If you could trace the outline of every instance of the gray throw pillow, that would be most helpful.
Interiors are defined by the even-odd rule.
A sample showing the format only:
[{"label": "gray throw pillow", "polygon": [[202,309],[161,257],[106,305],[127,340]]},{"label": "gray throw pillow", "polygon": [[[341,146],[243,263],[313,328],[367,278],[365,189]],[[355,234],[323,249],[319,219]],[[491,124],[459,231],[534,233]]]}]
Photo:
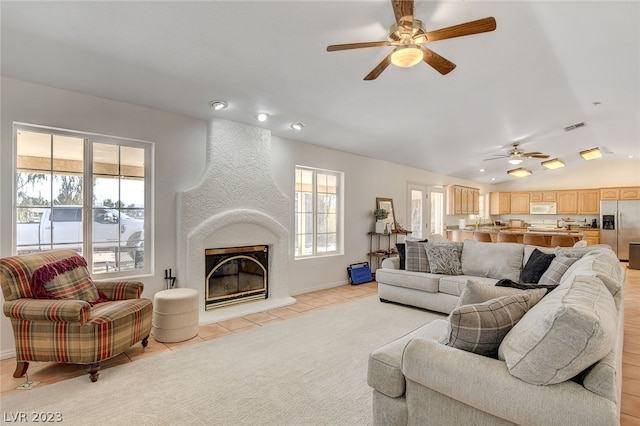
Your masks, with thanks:
[{"label": "gray throw pillow", "polygon": [[578,260],[578,258],[559,255],[554,258],[549,266],[539,279],[538,284],[542,285],[551,286],[556,286],[560,284],[560,280],[569,267]]},{"label": "gray throw pillow", "polygon": [[498,349],[504,337],[523,316],[528,311],[531,294],[524,293],[495,298],[482,303],[476,304],[459,306],[452,311],[449,317],[449,334],[439,341],[445,344],[463,350],[490,357],[497,358],[498,354]]},{"label": "gray throw pillow", "polygon": [[482,303],[499,297],[520,294],[528,294],[531,296],[528,302],[528,309],[530,309],[544,297],[547,292],[545,288],[535,288],[523,289],[507,287],[497,287],[493,285],[485,284],[472,280],[468,280],[466,285],[460,295],[458,302],[457,307],[464,305]]},{"label": "gray throw pillow", "polygon": [[437,274],[456,275],[462,275],[462,269],[456,248],[448,245],[434,244],[426,244],[424,249],[426,253],[431,273]]},{"label": "gray throw pillow", "polygon": [[429,262],[424,248],[426,243],[421,241],[415,241],[405,240],[405,267],[407,271],[422,272],[430,272]]}]

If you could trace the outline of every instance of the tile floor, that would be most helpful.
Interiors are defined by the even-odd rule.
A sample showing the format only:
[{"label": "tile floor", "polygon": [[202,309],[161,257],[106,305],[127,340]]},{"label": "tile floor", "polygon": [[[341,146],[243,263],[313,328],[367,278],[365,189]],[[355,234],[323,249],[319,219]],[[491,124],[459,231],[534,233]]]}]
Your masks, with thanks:
[{"label": "tile floor", "polygon": [[[296,296],[297,304],[285,307],[200,327],[198,335],[188,341],[177,343],[159,343],[150,337],[148,346],[144,351],[140,345],[136,345],[124,354],[102,363],[101,372],[117,365],[127,363],[168,351],[235,333],[242,332],[325,308],[330,306],[377,293],[377,286],[375,282],[354,286],[347,285],[321,291]],[[626,269],[627,263],[622,264],[626,268],[625,291],[625,337],[623,355],[621,426],[640,426],[640,270]],[[86,374],[85,367],[81,366],[52,363],[34,363],[29,366],[29,380],[41,382],[38,387]],[[15,358],[0,360],[0,397],[16,392],[25,392],[14,388],[25,382],[25,378],[13,379],[12,374],[15,368]]]}]

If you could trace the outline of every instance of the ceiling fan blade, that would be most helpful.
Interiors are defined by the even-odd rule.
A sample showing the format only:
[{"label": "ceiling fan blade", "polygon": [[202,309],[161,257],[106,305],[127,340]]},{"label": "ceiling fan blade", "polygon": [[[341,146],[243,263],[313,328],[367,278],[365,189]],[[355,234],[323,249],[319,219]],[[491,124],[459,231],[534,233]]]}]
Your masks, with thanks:
[{"label": "ceiling fan blade", "polygon": [[528,153],[523,153],[520,155],[524,156],[539,155],[543,153],[539,152],[526,152]]},{"label": "ceiling fan blade", "polygon": [[495,158],[491,158],[485,159],[482,161],[487,161],[501,159],[507,158],[510,157],[506,155],[504,156],[496,156]]},{"label": "ceiling fan blade", "polygon": [[427,41],[431,42],[441,40],[480,33],[492,31],[496,29],[496,22],[494,17],[488,17],[482,19],[444,28],[437,30],[426,32]]},{"label": "ceiling fan blade", "polygon": [[392,5],[394,12],[396,23],[398,27],[402,27],[402,22],[413,22],[414,4],[414,0],[391,0]]},{"label": "ceiling fan blade", "polygon": [[534,158],[545,159],[550,157],[550,155],[542,154],[534,154],[532,155],[524,155],[525,157],[530,158]]},{"label": "ceiling fan blade", "polygon": [[391,62],[391,54],[388,54],[366,77],[365,75],[364,80],[368,80],[367,81],[376,79],[389,65]]},{"label": "ceiling fan blade", "polygon": [[423,52],[423,61],[432,66],[435,70],[444,75],[452,71],[456,66],[456,65],[448,60],[427,48],[423,46],[418,46]]},{"label": "ceiling fan blade", "polygon": [[368,42],[354,43],[331,45],[327,47],[327,52],[345,50],[363,48],[374,47],[389,46],[396,45],[396,43],[389,41],[378,41],[374,42]]}]

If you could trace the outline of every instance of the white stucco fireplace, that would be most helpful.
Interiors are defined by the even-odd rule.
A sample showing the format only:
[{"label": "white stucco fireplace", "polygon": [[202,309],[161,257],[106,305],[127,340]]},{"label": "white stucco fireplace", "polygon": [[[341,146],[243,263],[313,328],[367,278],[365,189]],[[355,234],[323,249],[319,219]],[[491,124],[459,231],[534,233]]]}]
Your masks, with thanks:
[{"label": "white stucco fireplace", "polygon": [[[296,301],[290,296],[287,267],[290,258],[289,229],[291,200],[276,187],[270,168],[271,133],[267,130],[224,120],[213,120],[209,123],[207,147],[207,165],[201,181],[193,188],[179,192],[177,196],[177,286],[195,289],[199,292],[200,320],[201,325],[268,310],[292,304]],[[268,293],[265,299],[205,311],[205,250],[214,248],[251,246],[258,244],[269,245],[268,269]]]}]

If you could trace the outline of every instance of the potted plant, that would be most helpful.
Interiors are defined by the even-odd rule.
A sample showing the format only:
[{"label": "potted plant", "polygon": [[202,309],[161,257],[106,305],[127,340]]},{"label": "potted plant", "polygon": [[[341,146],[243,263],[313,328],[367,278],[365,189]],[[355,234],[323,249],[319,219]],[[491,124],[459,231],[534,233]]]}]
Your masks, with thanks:
[{"label": "potted plant", "polygon": [[376,233],[383,233],[385,229],[385,224],[384,220],[388,217],[389,213],[387,210],[378,208],[374,210],[373,214],[376,219],[375,230]]}]

